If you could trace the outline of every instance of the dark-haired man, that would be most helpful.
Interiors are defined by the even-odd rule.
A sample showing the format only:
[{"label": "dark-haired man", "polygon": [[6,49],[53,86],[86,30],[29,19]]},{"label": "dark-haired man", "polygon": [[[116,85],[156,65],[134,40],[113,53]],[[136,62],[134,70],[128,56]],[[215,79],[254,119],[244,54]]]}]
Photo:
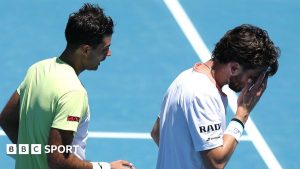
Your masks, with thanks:
[{"label": "dark-haired man", "polygon": [[[236,147],[241,136],[246,122],[251,111],[258,101],[266,88],[268,76],[274,75],[278,67],[278,58],[280,54],[279,48],[275,46],[268,36],[267,32],[255,26],[249,25],[241,25],[227,32],[216,45],[212,55],[212,59],[202,64],[198,63],[194,67],[183,72],[175,79],[166,92],[163,102],[160,114],[153,127],[151,134],[154,140],[159,147],[159,151],[156,169],[220,169],[225,167]],[[229,124],[226,129],[226,123],[225,112],[227,104],[227,97],[222,91],[223,85],[229,85],[230,88],[236,92],[241,92],[238,98],[236,114]]]},{"label": "dark-haired man", "polygon": [[[125,167],[134,168],[131,163],[121,160],[109,163],[103,162],[94,162],[92,163],[85,161],[85,156],[86,140],[88,135],[87,130],[90,117],[87,92],[78,78],[79,74],[85,70],[97,70],[101,62],[111,55],[110,48],[114,24],[112,19],[104,14],[103,10],[97,5],[85,4],[79,11],[70,15],[65,31],[65,36],[67,41],[67,45],[60,57],[47,59],[34,64],[29,68],[23,81],[7,103],[2,112],[0,118],[0,125],[14,144],[29,144],[29,146],[34,146],[34,144],[41,144],[41,154],[34,154],[31,152],[27,155],[16,155],[16,169],[45,169],[49,168],[80,169],[121,169]],[[54,151],[46,153],[48,145],[48,151],[52,146]],[[71,145],[73,145],[72,151],[67,151]]]}]

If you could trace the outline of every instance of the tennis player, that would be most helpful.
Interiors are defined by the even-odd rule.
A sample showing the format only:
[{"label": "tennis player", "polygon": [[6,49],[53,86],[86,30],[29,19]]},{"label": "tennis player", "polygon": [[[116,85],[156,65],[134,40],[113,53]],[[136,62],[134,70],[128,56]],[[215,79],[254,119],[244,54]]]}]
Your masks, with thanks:
[{"label": "tennis player", "polygon": [[[240,139],[250,113],[262,95],[267,85],[268,76],[274,75],[278,68],[278,58],[280,54],[279,48],[275,46],[269,37],[266,31],[251,25],[241,25],[227,32],[216,45],[212,53],[212,59],[204,63],[198,63],[193,67],[181,73],[173,82],[168,89],[164,97],[160,114],[153,127],[151,135],[154,140],[159,147],[157,165],[156,169],[221,169],[225,167],[236,147]],[[237,109],[235,115],[226,127],[226,113],[227,99],[226,94],[222,92],[222,87],[229,84],[229,88],[236,92],[240,92],[237,103]]]},{"label": "tennis player", "polygon": [[[50,168],[77,169],[113,169],[134,168],[132,164],[124,160],[120,160],[109,163],[105,162],[91,162],[85,161],[85,154],[86,142],[88,135],[88,125],[90,120],[90,116],[87,93],[85,89],[78,78],[79,74],[85,70],[97,70],[101,62],[111,55],[110,48],[114,25],[113,20],[104,14],[103,9],[98,6],[86,3],[78,12],[70,14],[68,22],[65,31],[65,36],[67,41],[67,45],[61,56],[44,60],[34,64],[29,68],[23,81],[5,106],[0,116],[0,122],[1,126],[7,135],[14,144],[41,144],[42,149],[40,155],[30,153],[26,155],[17,155],[15,169],[46,169]],[[43,148],[48,145],[57,147],[73,145],[74,151],[63,153],[57,150],[46,154]],[[104,153],[99,150],[98,153]]]}]

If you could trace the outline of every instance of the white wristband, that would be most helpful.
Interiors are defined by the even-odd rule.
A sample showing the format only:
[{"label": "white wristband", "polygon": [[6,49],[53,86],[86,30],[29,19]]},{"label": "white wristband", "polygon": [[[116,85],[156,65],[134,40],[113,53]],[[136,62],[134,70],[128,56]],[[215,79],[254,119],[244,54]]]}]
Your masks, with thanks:
[{"label": "white wristband", "polygon": [[111,169],[110,163],[104,162],[91,162],[93,166],[93,169]]},{"label": "white wristband", "polygon": [[242,125],[239,122],[235,121],[231,121],[227,127],[224,133],[224,134],[228,134],[232,136],[239,142],[241,135],[242,137],[243,130],[244,130]]}]

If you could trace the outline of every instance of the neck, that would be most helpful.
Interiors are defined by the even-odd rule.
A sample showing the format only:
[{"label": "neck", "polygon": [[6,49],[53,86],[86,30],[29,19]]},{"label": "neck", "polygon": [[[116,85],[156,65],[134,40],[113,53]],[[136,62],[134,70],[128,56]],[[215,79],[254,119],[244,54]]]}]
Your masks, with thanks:
[{"label": "neck", "polygon": [[208,61],[204,63],[205,66],[209,68],[211,77],[215,81],[216,85],[220,87],[221,88],[225,85],[227,84],[227,79],[228,79],[225,69],[224,65],[218,62],[211,59],[211,60]]},{"label": "neck", "polygon": [[60,56],[59,58],[64,62],[71,66],[74,70],[76,72],[77,76],[83,71],[80,67],[79,60],[77,59],[78,57],[76,50],[73,50],[69,48],[66,48]]}]

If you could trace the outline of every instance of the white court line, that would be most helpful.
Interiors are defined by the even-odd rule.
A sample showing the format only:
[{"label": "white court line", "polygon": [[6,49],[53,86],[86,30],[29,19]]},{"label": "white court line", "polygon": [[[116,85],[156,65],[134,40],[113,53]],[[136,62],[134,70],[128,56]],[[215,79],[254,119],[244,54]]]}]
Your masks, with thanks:
[{"label": "white court line", "polygon": [[[166,5],[179,25],[185,35],[193,48],[199,57],[203,62],[209,60],[211,57],[211,53],[206,46],[204,42],[181,5],[177,0],[164,0]],[[275,169],[283,169],[279,163],[269,147],[262,136],[259,131],[250,117],[249,118],[246,124],[245,131],[247,132],[248,136],[252,141],[255,147],[266,164],[268,168]],[[224,91],[228,96],[229,105],[235,113],[237,106],[237,95],[231,90],[227,87]]]},{"label": "white court line", "polygon": [[104,138],[121,139],[151,139],[151,137],[149,133],[138,133],[122,132],[89,132],[88,137],[91,138]]},{"label": "white court line", "polygon": [[[119,139],[147,139],[152,140],[150,133],[140,133],[122,132],[89,132],[89,138],[102,138]],[[249,137],[247,136],[243,136],[242,135],[241,140],[246,141],[251,141]]]},{"label": "white court line", "polygon": [[[121,132],[103,132],[93,131],[89,131],[88,137],[90,138],[94,138],[111,139],[143,139],[150,140],[152,139],[150,135],[150,133],[145,133]],[[250,141],[250,138],[247,136],[242,136],[241,140],[246,141]],[[0,136],[6,136],[4,132],[1,129],[0,132]]]},{"label": "white court line", "polygon": [[0,130],[0,136],[5,136],[5,132],[4,134],[3,130]]}]

